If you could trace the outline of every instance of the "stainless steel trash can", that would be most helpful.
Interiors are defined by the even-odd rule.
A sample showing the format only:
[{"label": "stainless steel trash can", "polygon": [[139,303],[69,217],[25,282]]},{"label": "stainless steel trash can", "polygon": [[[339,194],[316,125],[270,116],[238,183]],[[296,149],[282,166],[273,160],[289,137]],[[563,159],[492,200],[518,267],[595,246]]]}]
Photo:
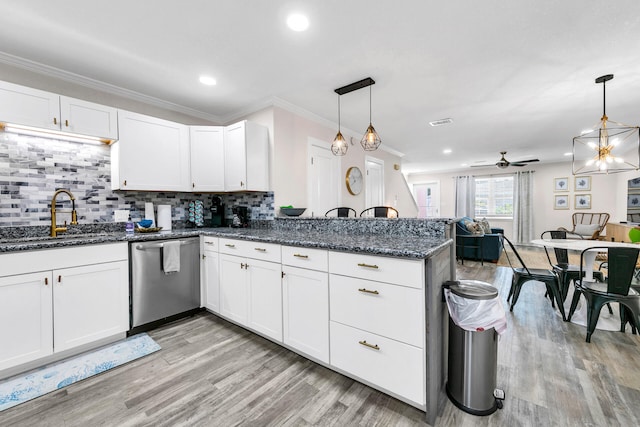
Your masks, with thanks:
[{"label": "stainless steel trash can", "polygon": [[[448,380],[446,386],[447,395],[456,406],[466,412],[476,415],[488,415],[496,411],[498,403],[494,394],[496,387],[497,365],[497,334],[494,328],[476,331],[470,331],[463,329],[454,322],[450,315],[449,325]],[[489,284],[483,282],[462,280],[458,282],[451,282],[448,287],[452,293],[465,299],[480,300],[494,299],[498,297],[497,289]]]}]

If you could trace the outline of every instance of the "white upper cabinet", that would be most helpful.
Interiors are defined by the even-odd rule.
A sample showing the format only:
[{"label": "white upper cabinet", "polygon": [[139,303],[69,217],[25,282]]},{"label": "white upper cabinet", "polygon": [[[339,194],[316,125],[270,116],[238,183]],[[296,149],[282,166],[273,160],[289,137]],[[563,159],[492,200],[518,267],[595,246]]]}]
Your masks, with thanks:
[{"label": "white upper cabinet", "polygon": [[118,142],[112,144],[111,158],[112,176],[112,189],[151,191],[167,191],[186,192],[191,191],[190,170],[189,128],[185,125],[127,111],[118,110],[119,133],[120,137]]},{"label": "white upper cabinet", "polygon": [[221,192],[225,190],[224,183],[225,172],[224,145],[224,127],[216,126],[190,126],[191,187],[191,191],[200,192]]},{"label": "white upper cabinet", "polygon": [[77,99],[61,96],[60,99],[60,113],[61,121],[60,125],[62,131],[114,140],[118,139],[117,109]]},{"label": "white upper cabinet", "polygon": [[44,91],[0,81],[0,122],[39,128],[47,130],[61,131],[81,135],[114,140],[118,138],[117,115],[117,109]]},{"label": "white upper cabinet", "polygon": [[268,129],[258,124],[247,121],[243,121],[226,127],[224,139],[225,173],[225,191],[270,191],[269,176],[269,152]]}]

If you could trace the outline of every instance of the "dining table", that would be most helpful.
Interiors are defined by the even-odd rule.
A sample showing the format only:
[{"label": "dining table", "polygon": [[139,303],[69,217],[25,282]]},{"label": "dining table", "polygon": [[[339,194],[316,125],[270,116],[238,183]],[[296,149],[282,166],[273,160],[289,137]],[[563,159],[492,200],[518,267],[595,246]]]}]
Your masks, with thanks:
[{"label": "dining table", "polygon": [[[584,252],[584,279],[589,281],[593,280],[593,270],[598,252],[603,252],[606,248],[617,247],[626,247],[639,248],[638,244],[612,241],[602,240],[570,239],[534,239],[530,243],[536,246],[550,248],[558,248],[581,253],[587,249],[591,248],[595,249]],[[611,303],[613,313],[613,314],[602,312],[596,327],[598,329],[615,331],[620,329],[620,324],[619,311],[617,308],[618,303]],[[587,313],[586,304],[582,303],[582,297],[571,319],[572,323],[580,324],[586,326]],[[572,287],[565,301],[565,312],[569,313],[573,292]]]}]

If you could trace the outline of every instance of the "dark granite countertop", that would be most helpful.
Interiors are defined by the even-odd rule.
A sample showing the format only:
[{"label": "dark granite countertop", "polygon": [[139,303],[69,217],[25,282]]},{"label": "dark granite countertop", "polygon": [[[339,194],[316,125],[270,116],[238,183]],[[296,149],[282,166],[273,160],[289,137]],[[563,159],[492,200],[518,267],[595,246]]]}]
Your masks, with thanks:
[{"label": "dark granite countertop", "polygon": [[192,237],[203,235],[232,238],[295,246],[317,248],[339,251],[419,259],[429,258],[441,249],[452,244],[452,240],[409,235],[387,234],[352,234],[348,233],[281,230],[254,228],[238,229],[230,228],[201,228],[164,231],[153,233],[139,233],[129,236],[122,232],[111,232],[61,235],[55,238],[44,236],[21,237],[13,239],[3,239],[0,243],[0,253],[27,251],[119,242],[146,241]]}]

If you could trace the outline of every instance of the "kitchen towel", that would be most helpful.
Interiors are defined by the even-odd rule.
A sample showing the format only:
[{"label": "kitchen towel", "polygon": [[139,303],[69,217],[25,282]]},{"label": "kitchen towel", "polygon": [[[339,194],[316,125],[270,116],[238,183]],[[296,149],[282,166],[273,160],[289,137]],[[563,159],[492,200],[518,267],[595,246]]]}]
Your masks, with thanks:
[{"label": "kitchen towel", "polygon": [[152,202],[146,202],[145,205],[145,214],[144,219],[148,219],[153,221],[150,227],[155,227],[156,225],[155,217],[154,212],[154,207]]},{"label": "kitchen towel", "polygon": [[158,205],[157,210],[157,223],[158,227],[162,227],[163,230],[167,231],[171,231],[171,221],[172,217],[171,210],[171,205]]},{"label": "kitchen towel", "polygon": [[180,271],[180,253],[181,243],[178,239],[177,241],[165,242],[162,244],[163,258],[163,270],[165,274],[175,273]]}]

